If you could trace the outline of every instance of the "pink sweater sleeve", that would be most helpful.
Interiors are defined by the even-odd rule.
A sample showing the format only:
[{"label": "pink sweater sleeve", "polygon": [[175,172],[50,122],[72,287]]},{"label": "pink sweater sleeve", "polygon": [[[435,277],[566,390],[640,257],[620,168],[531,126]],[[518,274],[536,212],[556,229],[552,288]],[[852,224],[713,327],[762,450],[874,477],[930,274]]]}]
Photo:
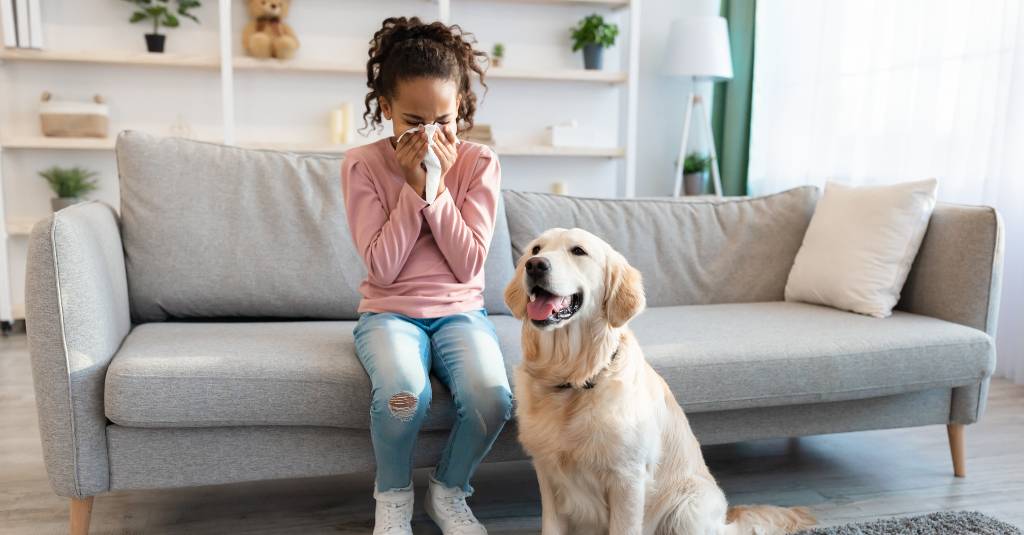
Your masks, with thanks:
[{"label": "pink sweater sleeve", "polygon": [[348,224],[355,244],[362,257],[370,276],[380,283],[386,285],[393,283],[404,266],[421,230],[422,220],[421,211],[426,204],[407,183],[403,186],[395,209],[388,213],[386,200],[380,197],[363,162],[347,158],[342,162],[342,184]]},{"label": "pink sweater sleeve", "polygon": [[447,188],[433,203],[423,208],[422,212],[438,246],[458,281],[464,283],[470,281],[483,269],[495,223],[498,198],[500,191],[500,165],[493,152],[485,148],[478,157],[471,182],[461,209],[457,207]]}]

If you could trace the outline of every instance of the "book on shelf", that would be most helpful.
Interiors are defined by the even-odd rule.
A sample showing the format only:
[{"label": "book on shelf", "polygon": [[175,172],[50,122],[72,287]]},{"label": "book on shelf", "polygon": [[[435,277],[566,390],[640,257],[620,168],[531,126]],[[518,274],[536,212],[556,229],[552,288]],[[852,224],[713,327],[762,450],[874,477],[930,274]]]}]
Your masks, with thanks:
[{"label": "book on shelf", "polygon": [[15,4],[14,8],[15,13],[18,47],[30,47],[30,32],[29,11],[28,0],[14,0]]},{"label": "book on shelf", "polygon": [[41,4],[42,0],[0,0],[0,14],[3,24],[3,46],[9,48],[28,48],[43,49],[43,29]]},{"label": "book on shelf", "polygon": [[36,49],[43,49],[43,28],[42,23],[41,0],[28,0],[29,14],[29,41],[28,45],[21,45]]},{"label": "book on shelf", "polygon": [[15,19],[14,6],[14,0],[0,0],[0,18],[2,18],[3,44],[4,47],[13,48],[18,46],[18,42]]}]

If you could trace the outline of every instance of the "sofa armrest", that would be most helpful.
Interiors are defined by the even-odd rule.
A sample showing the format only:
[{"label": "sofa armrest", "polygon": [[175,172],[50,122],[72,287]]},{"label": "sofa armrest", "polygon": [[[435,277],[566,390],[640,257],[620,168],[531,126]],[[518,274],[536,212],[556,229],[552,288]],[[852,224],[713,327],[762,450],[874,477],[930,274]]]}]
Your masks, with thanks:
[{"label": "sofa armrest", "polygon": [[994,208],[938,203],[934,211],[918,254],[902,292],[898,309],[966,325],[995,336],[1002,274],[1004,238],[1001,218]]},{"label": "sofa armrest", "polygon": [[30,234],[26,270],[26,324],[44,456],[51,485],[58,495],[69,497],[92,496],[110,489],[103,392],[106,369],[131,327],[126,275],[118,219],[113,207],[98,201],[91,201],[68,207],[35,224]]},{"label": "sofa armrest", "polygon": [[962,324],[986,332],[992,339],[991,357],[985,376],[976,384],[955,388],[952,395],[950,422],[955,423],[973,423],[979,419],[984,409],[990,376],[995,367],[995,340],[1001,289],[1004,241],[1002,220],[995,208],[939,203],[935,208],[919,252],[904,287],[898,309]]}]

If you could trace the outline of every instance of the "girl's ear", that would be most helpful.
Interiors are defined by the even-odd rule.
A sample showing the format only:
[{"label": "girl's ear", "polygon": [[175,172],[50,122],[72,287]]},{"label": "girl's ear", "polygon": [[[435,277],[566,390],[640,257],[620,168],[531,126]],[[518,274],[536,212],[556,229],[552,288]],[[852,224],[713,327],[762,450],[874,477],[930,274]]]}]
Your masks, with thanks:
[{"label": "girl's ear", "polygon": [[390,103],[385,97],[381,96],[378,99],[378,105],[382,112],[385,119],[391,120],[392,116]]},{"label": "girl's ear", "polygon": [[642,311],[647,306],[640,272],[629,264],[621,254],[611,250],[607,258],[604,308],[609,324],[617,328],[622,326]]},{"label": "girl's ear", "polygon": [[504,293],[505,302],[515,318],[522,320],[526,314],[526,308],[527,296],[523,284],[525,256],[519,261],[513,277],[506,287]]}]

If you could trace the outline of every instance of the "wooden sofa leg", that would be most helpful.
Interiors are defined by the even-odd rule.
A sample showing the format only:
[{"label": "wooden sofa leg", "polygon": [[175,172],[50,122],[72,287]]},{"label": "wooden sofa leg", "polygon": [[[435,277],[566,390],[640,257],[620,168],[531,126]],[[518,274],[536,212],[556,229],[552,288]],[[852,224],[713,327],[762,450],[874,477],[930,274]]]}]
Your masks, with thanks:
[{"label": "wooden sofa leg", "polygon": [[70,535],[88,535],[94,497],[89,496],[81,499],[71,498],[70,511]]},{"label": "wooden sofa leg", "polygon": [[949,444],[953,465],[955,477],[962,478],[966,476],[966,453],[965,449],[964,424],[948,424],[947,427]]}]

